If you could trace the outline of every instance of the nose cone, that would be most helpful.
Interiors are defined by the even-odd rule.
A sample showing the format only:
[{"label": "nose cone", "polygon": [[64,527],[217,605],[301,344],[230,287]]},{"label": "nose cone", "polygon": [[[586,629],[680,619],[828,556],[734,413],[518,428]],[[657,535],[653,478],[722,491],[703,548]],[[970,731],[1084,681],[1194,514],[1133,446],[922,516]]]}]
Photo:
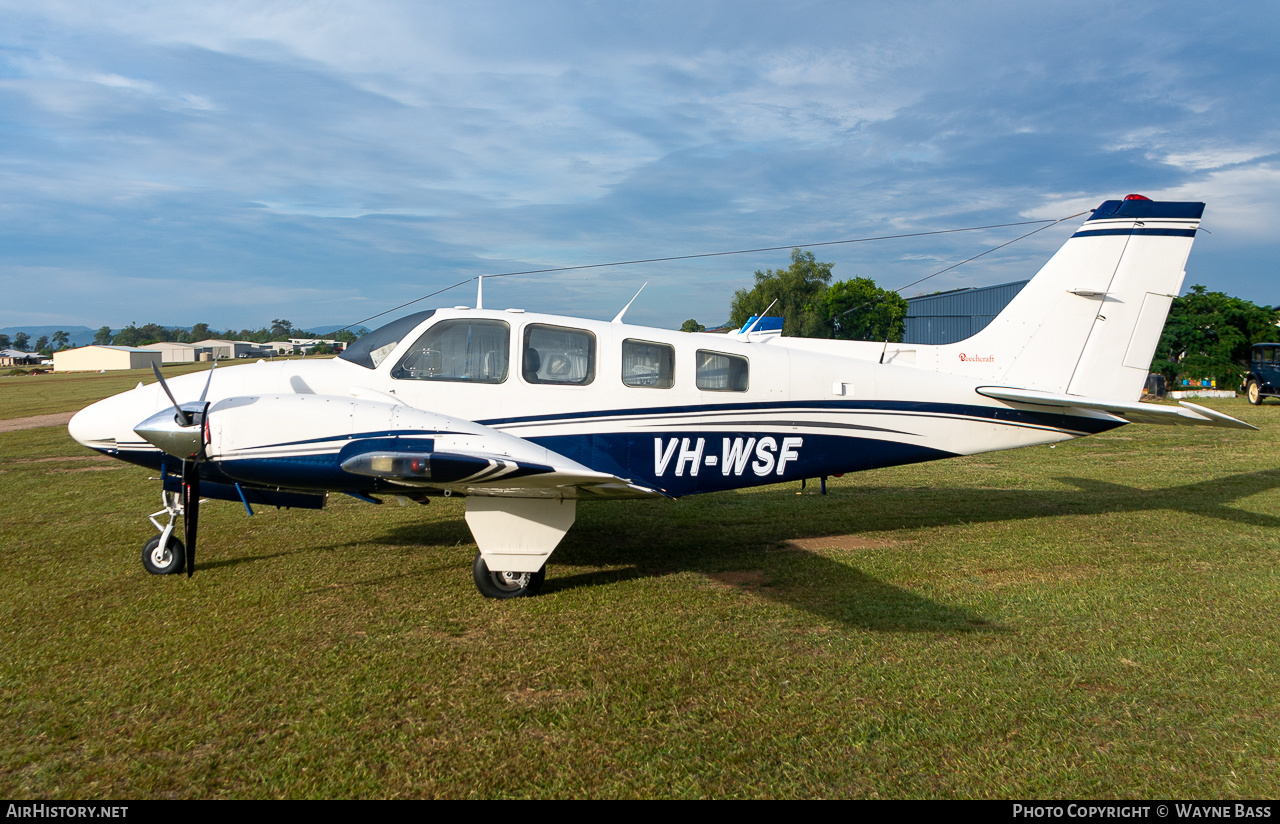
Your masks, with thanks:
[{"label": "nose cone", "polygon": [[79,443],[93,449],[115,453],[115,450],[136,448],[144,444],[133,432],[134,427],[163,408],[157,396],[158,390],[150,386],[143,388],[140,384],[138,388],[98,401],[75,414],[68,425],[69,434]]},{"label": "nose cone", "polygon": [[92,447],[95,434],[92,417],[89,413],[92,406],[84,409],[74,415],[68,425],[68,431],[72,438],[83,445]]},{"label": "nose cone", "polygon": [[98,450],[111,450],[117,448],[117,436],[119,432],[119,422],[114,419],[118,416],[112,407],[119,404],[112,404],[113,397],[88,406],[74,415],[68,425],[68,431],[72,438],[84,446]]}]

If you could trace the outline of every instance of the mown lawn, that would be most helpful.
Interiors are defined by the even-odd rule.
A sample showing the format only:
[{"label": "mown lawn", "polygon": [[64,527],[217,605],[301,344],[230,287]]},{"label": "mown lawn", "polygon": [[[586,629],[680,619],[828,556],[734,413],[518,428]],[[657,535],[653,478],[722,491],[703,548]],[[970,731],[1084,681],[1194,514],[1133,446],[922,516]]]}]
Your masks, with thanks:
[{"label": "mown lawn", "polygon": [[[1205,403],[1263,427],[1261,432],[1134,426],[1073,443],[854,475],[832,481],[826,497],[789,486],[663,502],[584,503],[537,599],[495,603],[478,597],[469,577],[474,548],[457,499],[376,507],[339,496],[322,512],[261,510],[250,519],[238,504],[211,502],[202,508],[199,568],[194,578],[148,576],[139,559],[160,494],[146,472],[94,456],[56,427],[0,434],[4,655],[0,668],[0,797],[1273,797],[1280,782],[1280,538],[1280,404]],[[59,385],[23,378],[0,380],[1,418],[61,411],[120,390],[89,381]],[[31,381],[46,396],[31,400],[8,382]]]}]

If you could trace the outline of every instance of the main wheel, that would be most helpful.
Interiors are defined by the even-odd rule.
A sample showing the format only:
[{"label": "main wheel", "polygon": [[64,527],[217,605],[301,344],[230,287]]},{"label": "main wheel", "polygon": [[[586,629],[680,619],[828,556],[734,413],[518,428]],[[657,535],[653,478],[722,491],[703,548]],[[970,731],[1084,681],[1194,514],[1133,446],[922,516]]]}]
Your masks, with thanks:
[{"label": "main wheel", "polygon": [[1247,398],[1250,404],[1255,405],[1260,405],[1264,399],[1262,395],[1261,388],[1257,381],[1249,381],[1246,391]]},{"label": "main wheel", "polygon": [[171,536],[165,547],[160,546],[160,536],[155,536],[144,545],[142,556],[143,565],[148,572],[155,575],[164,575],[180,573],[184,569],[186,553],[185,548],[181,541]]},{"label": "main wheel", "polygon": [[539,592],[545,580],[545,568],[533,573],[525,572],[491,572],[481,555],[478,551],[473,564],[473,580],[481,595],[488,598],[505,599],[534,596]]}]

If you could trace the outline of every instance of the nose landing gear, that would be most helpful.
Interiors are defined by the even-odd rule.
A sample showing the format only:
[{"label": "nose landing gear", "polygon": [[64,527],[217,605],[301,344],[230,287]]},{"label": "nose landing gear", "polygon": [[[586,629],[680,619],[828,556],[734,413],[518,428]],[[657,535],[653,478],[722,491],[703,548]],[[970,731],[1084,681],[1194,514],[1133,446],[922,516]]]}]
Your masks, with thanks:
[{"label": "nose landing gear", "polygon": [[[150,520],[160,533],[146,542],[142,552],[142,563],[147,572],[156,575],[166,575],[180,573],[185,569],[187,552],[183,544],[173,533],[177,516],[182,515],[184,511],[180,494],[162,491],[162,501],[164,508],[148,516]],[[168,515],[168,521],[162,525],[157,517]]]}]

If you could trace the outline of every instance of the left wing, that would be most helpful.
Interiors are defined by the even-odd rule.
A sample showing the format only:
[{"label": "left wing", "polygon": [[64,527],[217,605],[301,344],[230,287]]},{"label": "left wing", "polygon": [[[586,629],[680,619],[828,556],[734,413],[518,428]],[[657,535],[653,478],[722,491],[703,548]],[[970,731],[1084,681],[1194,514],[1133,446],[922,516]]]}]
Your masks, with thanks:
[{"label": "left wing", "polygon": [[206,455],[224,475],[239,483],[270,488],[348,490],[374,487],[361,478],[409,488],[440,489],[454,494],[524,498],[664,497],[661,492],[606,472],[597,471],[525,439],[471,421],[407,406],[390,396],[365,392],[352,397],[290,394],[231,397],[213,404],[207,412]]},{"label": "left wing", "polygon": [[513,497],[591,498],[600,497],[664,497],[659,492],[607,473],[596,472],[551,452],[547,454],[555,463],[537,463],[514,459],[508,455],[487,454],[482,452],[437,451],[427,452],[375,451],[354,455],[341,463],[344,471],[410,487],[448,489],[462,494]]}]

